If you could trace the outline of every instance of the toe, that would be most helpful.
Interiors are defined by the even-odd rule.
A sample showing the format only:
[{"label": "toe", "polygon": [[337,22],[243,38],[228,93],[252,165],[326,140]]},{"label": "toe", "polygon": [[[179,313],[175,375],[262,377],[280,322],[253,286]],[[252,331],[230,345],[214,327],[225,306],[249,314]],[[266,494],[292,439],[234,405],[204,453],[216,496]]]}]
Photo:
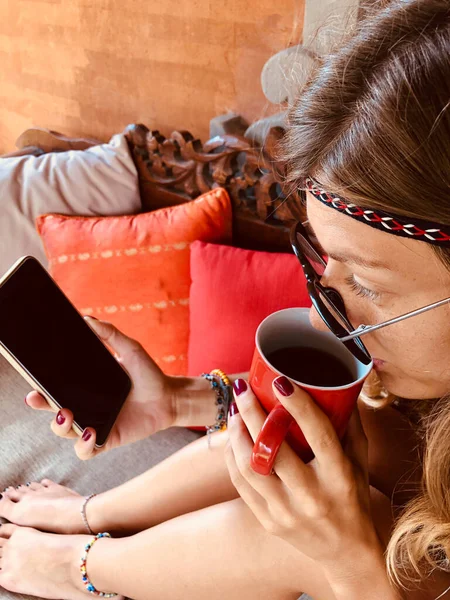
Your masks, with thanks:
[{"label": "toe", "polygon": [[16,502],[20,500],[24,494],[26,492],[20,491],[22,490],[12,488],[8,488],[3,494],[4,497],[8,498],[14,502]]},{"label": "toe", "polygon": [[58,485],[58,484],[49,479],[46,478],[41,481],[41,484],[45,487],[49,487],[53,486]]},{"label": "toe", "polygon": [[11,520],[13,510],[14,510],[15,503],[9,499],[6,495],[0,495],[0,517],[10,520]]},{"label": "toe", "polygon": [[5,539],[9,539],[14,532],[19,529],[19,526],[13,524],[7,523],[9,524],[3,524],[0,528],[0,537]]},{"label": "toe", "polygon": [[30,482],[28,486],[28,488],[35,491],[40,490],[44,487],[39,483],[37,482]]}]

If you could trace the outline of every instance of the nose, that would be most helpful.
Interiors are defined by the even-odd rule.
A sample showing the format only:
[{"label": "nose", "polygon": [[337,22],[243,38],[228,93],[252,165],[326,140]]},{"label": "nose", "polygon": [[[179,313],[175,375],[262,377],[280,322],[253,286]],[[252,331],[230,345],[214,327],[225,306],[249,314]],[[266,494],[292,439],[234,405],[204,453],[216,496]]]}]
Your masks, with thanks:
[{"label": "nose", "polygon": [[323,331],[329,331],[329,329],[320,316],[314,306],[311,306],[309,314],[309,317],[311,325],[316,329]]}]

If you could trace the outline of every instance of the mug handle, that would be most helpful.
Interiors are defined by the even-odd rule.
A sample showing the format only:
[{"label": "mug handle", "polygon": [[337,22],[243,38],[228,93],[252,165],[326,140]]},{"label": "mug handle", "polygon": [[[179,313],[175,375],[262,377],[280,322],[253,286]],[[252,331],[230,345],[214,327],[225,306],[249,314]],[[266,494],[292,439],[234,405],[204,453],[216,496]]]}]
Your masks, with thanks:
[{"label": "mug handle", "polygon": [[272,473],[274,463],[279,449],[286,436],[289,429],[294,419],[286,409],[279,402],[268,415],[255,442],[251,458],[251,466],[254,471],[262,475],[268,476]]}]

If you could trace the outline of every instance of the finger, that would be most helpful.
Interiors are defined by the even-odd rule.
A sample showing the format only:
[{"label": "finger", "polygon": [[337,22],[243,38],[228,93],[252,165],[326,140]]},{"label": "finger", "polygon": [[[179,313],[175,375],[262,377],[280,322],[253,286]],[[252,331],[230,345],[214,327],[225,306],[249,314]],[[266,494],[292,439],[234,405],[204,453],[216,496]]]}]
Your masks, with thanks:
[{"label": "finger", "polygon": [[116,328],[113,324],[86,315],[84,318],[88,324],[103,342],[110,346],[118,356],[124,358],[132,353],[141,352],[145,352],[141,345],[135,340],[127,336]]},{"label": "finger", "polygon": [[292,416],[299,426],[316,457],[319,464],[326,465],[337,464],[342,465],[346,458],[337,434],[329,419],[307,392],[292,383],[288,378],[282,376],[275,379],[272,386],[275,395],[280,402]]},{"label": "finger", "polygon": [[255,441],[267,417],[267,414],[262,407],[258,399],[257,399],[250,386],[244,379],[237,379],[234,384],[233,387],[234,398],[239,410],[239,413],[247,428],[253,441]]},{"label": "finger", "polygon": [[89,427],[84,430],[82,435],[75,444],[74,448],[77,455],[80,460],[88,460],[92,458],[102,451],[95,448],[96,438],[96,432],[94,428]]},{"label": "finger", "polygon": [[70,439],[78,437],[76,433],[72,430],[73,420],[73,416],[72,412],[68,409],[60,409],[51,423],[51,429],[55,435],[59,437],[66,438]]},{"label": "finger", "polygon": [[[288,488],[299,493],[299,488],[304,489],[308,484],[311,475],[308,468],[288,444],[287,442],[283,442],[280,447],[276,457],[273,469],[278,476]],[[249,385],[242,379],[237,379],[233,387],[234,397],[239,409],[239,413],[249,432],[253,441],[257,439],[259,433],[267,417],[258,400]],[[269,477],[263,476],[265,480],[272,479]]]},{"label": "finger", "polygon": [[263,498],[248,482],[242,475],[237,464],[231,443],[227,443],[225,447],[225,458],[230,478],[239,495],[260,522],[263,523],[268,516],[267,502]]},{"label": "finger", "polygon": [[36,410],[44,410],[48,411],[55,412],[55,409],[50,406],[47,401],[42,395],[35,391],[32,391],[25,396],[25,401],[28,406]]},{"label": "finger", "polygon": [[266,477],[255,472],[251,466],[251,458],[254,444],[252,439],[244,422],[239,413],[237,413],[229,419],[228,425],[230,444],[232,448],[237,467],[244,480],[261,496],[270,504],[272,508],[281,502],[286,502],[286,493],[278,477],[274,475]]},{"label": "finger", "polygon": [[368,478],[368,440],[364,431],[357,405],[353,412],[349,422],[345,438],[345,442],[344,446],[346,455],[355,466]]}]

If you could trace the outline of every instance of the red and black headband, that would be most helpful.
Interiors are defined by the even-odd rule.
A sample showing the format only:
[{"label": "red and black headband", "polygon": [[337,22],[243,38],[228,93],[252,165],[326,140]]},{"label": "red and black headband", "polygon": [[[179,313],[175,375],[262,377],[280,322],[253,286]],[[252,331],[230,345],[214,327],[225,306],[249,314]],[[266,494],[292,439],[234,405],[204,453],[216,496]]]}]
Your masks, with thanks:
[{"label": "red and black headband", "polygon": [[382,231],[411,239],[415,239],[436,245],[446,246],[450,246],[450,226],[440,224],[419,219],[389,214],[379,210],[364,209],[322,189],[319,184],[311,178],[307,177],[305,181],[305,187],[312,195],[323,203],[344,213],[356,219]]}]

